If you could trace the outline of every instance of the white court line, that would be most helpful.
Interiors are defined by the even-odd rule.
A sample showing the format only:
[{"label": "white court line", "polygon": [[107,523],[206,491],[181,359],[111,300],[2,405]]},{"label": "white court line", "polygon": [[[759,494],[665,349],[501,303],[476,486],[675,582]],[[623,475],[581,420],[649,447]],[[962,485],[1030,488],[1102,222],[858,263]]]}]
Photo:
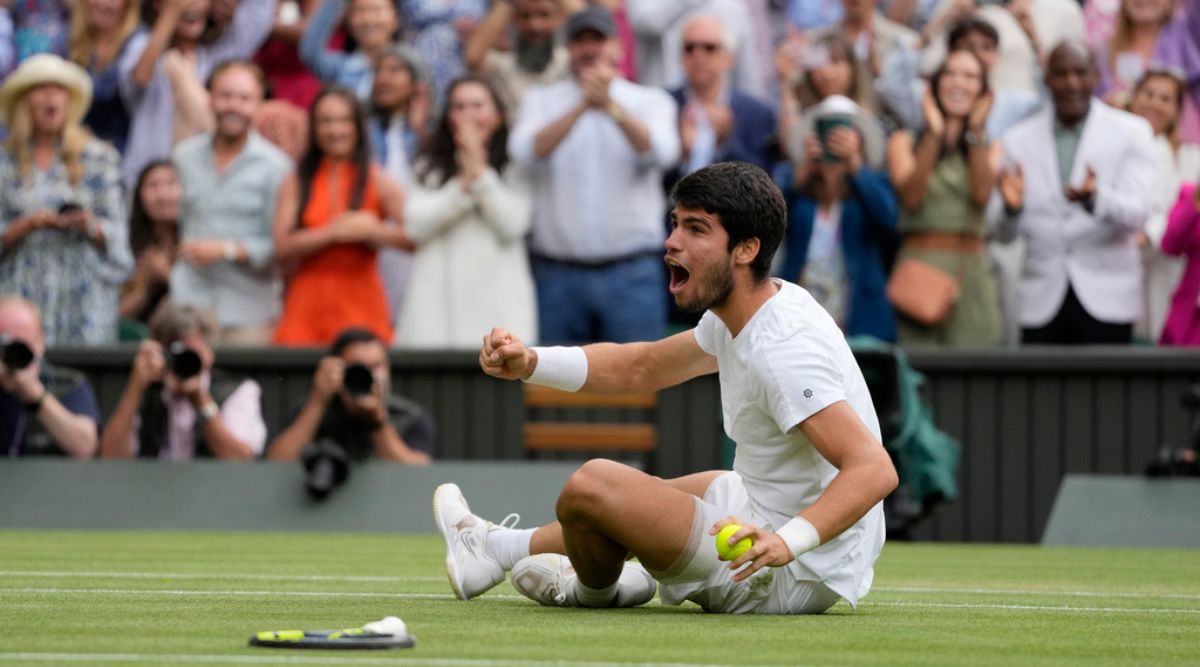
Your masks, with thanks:
[{"label": "white court line", "polygon": [[[695,667],[728,667],[724,665],[680,663],[568,661],[474,659],[456,658],[409,658],[339,657],[248,655],[104,653],[27,653],[0,653],[0,661],[41,662],[80,662],[87,663],[108,662],[131,663],[141,662],[269,664],[338,665],[429,665],[439,667]],[[738,662],[736,667],[763,667]]]},{"label": "white court line", "polygon": [[[217,579],[280,581],[318,581],[341,582],[393,583],[442,582],[447,579],[443,576],[379,576],[228,574],[186,573],[157,573],[98,571],[81,572],[73,571],[37,571],[33,570],[7,571],[0,570],[0,577],[97,578],[157,579],[178,580]],[[1094,597],[1200,600],[1200,594],[1058,590],[1002,589],[955,587],[876,587],[872,591],[887,593],[931,593],[1039,596]]]},{"label": "white court line", "polygon": [[[135,589],[119,589],[23,588],[0,588],[0,593],[129,595],[212,596],[351,597],[367,597],[455,601],[454,597],[448,594],[416,593],[330,592],[312,591],[262,591],[228,590],[199,591],[191,590]],[[1180,608],[1080,607],[1061,605],[1030,605],[953,603],[866,601],[863,606],[972,609],[985,610],[1026,610],[1077,613],[1200,614],[1200,609]],[[524,596],[496,594],[483,599],[506,599],[525,600]]]},{"label": "white court line", "polygon": [[356,582],[409,582],[446,581],[446,576],[349,576],[313,575],[234,574],[176,573],[108,572],[30,571],[0,571],[0,576],[62,578],[115,578],[188,580],[193,579],[226,579],[249,580]]},{"label": "white court line", "polygon": [[1159,599],[1200,600],[1200,594],[1155,593],[1137,592],[1074,591],[1050,590],[1043,591],[1026,589],[955,588],[951,587],[873,587],[872,592],[897,593],[940,593],[963,594],[982,594],[1036,596],[1099,597],[1109,597]]},{"label": "white court line", "polygon": [[[361,597],[438,600],[452,601],[456,600],[454,595],[447,593],[418,593],[315,591],[229,590],[189,590],[143,589],[79,588],[0,588],[0,595],[7,593],[57,594],[145,595],[194,596],[252,596],[319,597]],[[488,595],[489,598],[526,600],[523,595]]]},{"label": "white court line", "polygon": [[990,610],[1046,611],[1055,612],[1090,613],[1138,613],[1161,614],[1200,614],[1200,609],[1140,608],[1112,607],[1089,607],[1026,605],[994,604],[903,602],[864,602],[863,606],[961,609]]}]

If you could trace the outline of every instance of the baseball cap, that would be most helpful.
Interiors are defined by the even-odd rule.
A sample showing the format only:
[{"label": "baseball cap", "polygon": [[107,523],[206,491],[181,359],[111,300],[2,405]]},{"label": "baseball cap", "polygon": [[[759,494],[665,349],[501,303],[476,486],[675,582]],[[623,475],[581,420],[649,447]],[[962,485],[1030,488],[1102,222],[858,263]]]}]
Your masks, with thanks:
[{"label": "baseball cap", "polygon": [[572,40],[581,33],[588,30],[596,31],[607,38],[612,38],[618,33],[615,21],[611,12],[603,7],[591,6],[571,15],[566,21],[565,32],[567,41]]}]

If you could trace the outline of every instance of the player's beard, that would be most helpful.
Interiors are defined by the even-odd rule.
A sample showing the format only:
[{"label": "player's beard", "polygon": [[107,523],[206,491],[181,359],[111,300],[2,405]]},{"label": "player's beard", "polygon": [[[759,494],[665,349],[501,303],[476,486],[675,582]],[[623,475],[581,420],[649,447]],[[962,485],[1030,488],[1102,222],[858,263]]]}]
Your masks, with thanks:
[{"label": "player's beard", "polygon": [[519,39],[516,48],[516,62],[523,70],[533,73],[542,73],[553,59],[555,44],[553,37],[540,40],[527,42]]},{"label": "player's beard", "polygon": [[718,263],[700,273],[691,276],[688,281],[698,286],[692,298],[686,298],[682,292],[675,295],[676,304],[679,309],[687,313],[701,313],[707,310],[724,305],[728,300],[734,288],[733,272],[730,257],[724,262]]}]

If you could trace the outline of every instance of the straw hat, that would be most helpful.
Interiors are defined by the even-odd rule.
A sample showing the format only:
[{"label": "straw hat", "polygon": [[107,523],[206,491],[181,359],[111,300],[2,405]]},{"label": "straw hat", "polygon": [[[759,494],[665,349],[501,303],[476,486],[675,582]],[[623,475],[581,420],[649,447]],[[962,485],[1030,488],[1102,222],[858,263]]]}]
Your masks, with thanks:
[{"label": "straw hat", "polygon": [[83,68],[56,55],[50,54],[37,54],[26,59],[4,82],[0,89],[0,122],[8,124],[15,106],[29,90],[37,86],[50,83],[61,85],[68,91],[70,97],[69,118],[70,123],[79,123],[86,114],[91,104],[92,90],[91,78]]}]

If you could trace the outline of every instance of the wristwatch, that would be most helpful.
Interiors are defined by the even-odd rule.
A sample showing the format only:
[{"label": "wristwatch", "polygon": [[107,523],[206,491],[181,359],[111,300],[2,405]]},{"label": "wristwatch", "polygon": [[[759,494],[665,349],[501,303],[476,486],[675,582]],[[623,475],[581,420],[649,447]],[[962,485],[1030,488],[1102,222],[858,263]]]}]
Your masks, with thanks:
[{"label": "wristwatch", "polygon": [[607,112],[617,124],[621,123],[624,117],[624,111],[614,102],[610,100],[606,110]]},{"label": "wristwatch", "polygon": [[42,407],[48,394],[48,390],[44,388],[37,398],[32,401],[25,404],[26,410],[32,414],[36,414]]},{"label": "wristwatch", "polygon": [[211,401],[203,406],[198,412],[198,414],[202,422],[207,422],[218,416],[219,412],[219,408],[215,402]]},{"label": "wristwatch", "polygon": [[967,130],[964,135],[964,140],[968,146],[988,146],[991,142],[990,138],[985,131],[976,132],[971,130]]}]

